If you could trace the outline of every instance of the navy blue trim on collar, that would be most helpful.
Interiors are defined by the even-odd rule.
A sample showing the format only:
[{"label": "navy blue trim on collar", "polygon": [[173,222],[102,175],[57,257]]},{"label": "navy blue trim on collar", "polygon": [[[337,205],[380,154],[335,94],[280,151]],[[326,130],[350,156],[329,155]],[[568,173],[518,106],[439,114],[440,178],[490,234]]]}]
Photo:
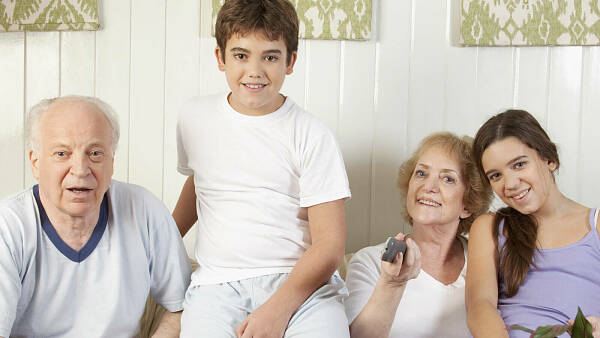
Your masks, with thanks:
[{"label": "navy blue trim on collar", "polygon": [[87,243],[78,251],[76,251],[67,245],[60,237],[51,223],[40,200],[39,191],[39,185],[33,185],[33,193],[36,200],[40,215],[41,221],[41,225],[44,231],[56,248],[67,258],[74,262],[79,263],[86,259],[93,251],[97,246],[102,237],[107,225],[109,209],[108,206],[107,194],[104,195],[100,208],[99,219]]}]

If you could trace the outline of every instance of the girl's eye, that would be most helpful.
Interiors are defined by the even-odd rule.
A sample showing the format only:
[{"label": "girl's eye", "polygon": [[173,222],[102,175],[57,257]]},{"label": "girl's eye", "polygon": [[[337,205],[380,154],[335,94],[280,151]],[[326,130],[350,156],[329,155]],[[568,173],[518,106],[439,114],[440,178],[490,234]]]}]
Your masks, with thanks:
[{"label": "girl's eye", "polygon": [[500,178],[500,174],[498,173],[494,173],[490,175],[489,174],[488,178],[490,181],[494,181]]},{"label": "girl's eye", "polygon": [[519,168],[523,168],[526,164],[526,161],[522,161],[515,163],[514,168],[519,169]]}]

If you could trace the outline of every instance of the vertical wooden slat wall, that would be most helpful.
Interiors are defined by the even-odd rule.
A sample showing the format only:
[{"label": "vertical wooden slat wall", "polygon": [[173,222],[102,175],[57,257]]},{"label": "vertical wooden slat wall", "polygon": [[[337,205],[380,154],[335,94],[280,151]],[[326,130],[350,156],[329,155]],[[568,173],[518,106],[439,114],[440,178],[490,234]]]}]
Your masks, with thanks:
[{"label": "vertical wooden slat wall", "polygon": [[[600,206],[600,182],[594,178],[600,170],[600,47],[526,47],[464,48],[453,46],[450,41],[457,8],[453,0],[374,0],[373,40],[365,42],[301,40],[295,72],[287,78],[282,91],[322,120],[336,135],[345,158],[353,196],[346,206],[348,231],[347,252],[382,241],[389,235],[411,229],[401,219],[396,178],[398,166],[414,149],[423,137],[434,131],[449,130],[461,135],[473,135],[482,122],[502,109],[517,107],[532,111],[559,146],[562,163],[558,181],[562,190],[570,197],[592,207]],[[0,33],[0,158],[0,199],[35,183],[25,154],[23,129],[26,112],[41,99],[61,95],[96,95],[113,106],[120,118],[121,138],[115,162],[115,179],[143,185],[162,199],[171,210],[174,206],[185,178],[176,172],[175,128],[178,110],[188,97],[227,91],[227,85],[214,57],[215,40],[210,35],[210,1],[185,0],[174,2],[162,0],[100,0],[101,30],[92,32]],[[192,230],[185,243],[191,249],[194,239]]]}]

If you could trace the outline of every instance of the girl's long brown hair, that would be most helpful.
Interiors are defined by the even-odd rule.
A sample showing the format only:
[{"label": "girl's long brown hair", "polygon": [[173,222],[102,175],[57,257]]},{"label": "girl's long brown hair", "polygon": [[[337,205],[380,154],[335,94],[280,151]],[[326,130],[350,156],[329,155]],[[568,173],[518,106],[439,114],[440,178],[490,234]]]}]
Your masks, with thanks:
[{"label": "girl's long brown hair", "polygon": [[[495,216],[493,230],[494,238],[498,239],[500,222],[504,220],[504,232],[506,239],[505,245],[501,248],[498,274],[506,287],[506,296],[511,297],[515,295],[526,276],[530,266],[534,266],[533,257],[536,248],[538,224],[536,219],[531,215],[523,214],[511,207],[499,209]],[[541,158],[555,163],[558,170],[559,160],[556,145],[551,141],[547,134],[534,117],[526,111],[520,110],[508,110],[489,119],[478,131],[475,137],[473,147],[474,156],[480,171],[484,173],[482,162],[482,154],[491,144],[509,137],[515,137],[529,147],[535,150]]]}]

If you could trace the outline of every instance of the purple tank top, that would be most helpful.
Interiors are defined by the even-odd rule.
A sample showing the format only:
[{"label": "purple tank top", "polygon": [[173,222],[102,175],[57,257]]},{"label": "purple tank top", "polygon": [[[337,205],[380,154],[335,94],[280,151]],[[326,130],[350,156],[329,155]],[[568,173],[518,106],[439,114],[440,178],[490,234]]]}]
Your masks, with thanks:
[{"label": "purple tank top", "polygon": [[[506,325],[518,324],[531,329],[544,325],[566,324],[567,320],[575,318],[578,306],[582,309],[585,316],[593,316],[600,317],[600,237],[596,229],[595,208],[590,213],[591,231],[582,239],[572,244],[562,247],[550,249],[542,249],[534,253],[534,260],[538,269],[530,267],[525,279],[516,295],[510,298],[505,297],[505,285],[501,280],[499,286],[498,309]],[[498,248],[500,249],[506,242],[503,232],[504,220],[499,225]],[[508,332],[511,337],[529,337],[528,333],[522,331],[512,330]],[[567,333],[561,336],[568,337]]]}]

